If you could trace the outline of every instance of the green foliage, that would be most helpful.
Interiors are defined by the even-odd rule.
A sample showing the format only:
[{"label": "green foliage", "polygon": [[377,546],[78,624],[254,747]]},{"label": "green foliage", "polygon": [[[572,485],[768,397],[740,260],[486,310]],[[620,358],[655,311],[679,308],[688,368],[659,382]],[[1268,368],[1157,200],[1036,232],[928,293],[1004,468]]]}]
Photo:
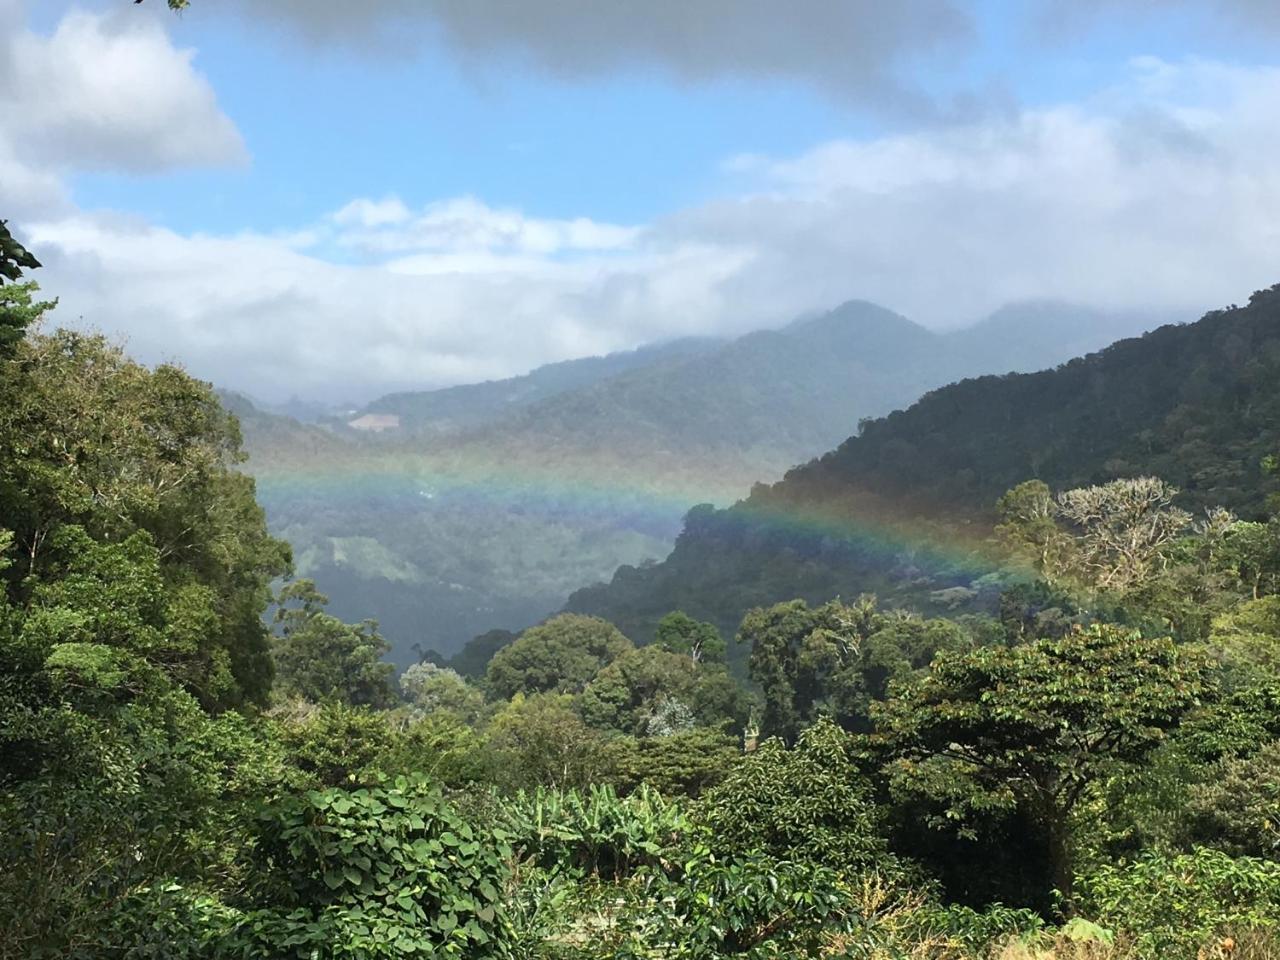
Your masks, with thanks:
[{"label": "green foliage", "polygon": [[1148,640],[1118,628],[1100,626],[1053,641],[1042,641],[1014,648],[989,648],[937,657],[928,676],[877,709],[879,732],[899,759],[892,770],[900,788],[946,798],[949,816],[959,818],[993,807],[1017,808],[1041,830],[1052,872],[1051,882],[1070,905],[1074,865],[1073,811],[1095,783],[1143,760],[1209,691],[1204,661],[1166,640]]},{"label": "green foliage", "polygon": [[275,726],[273,733],[285,751],[286,762],[298,773],[294,780],[300,785],[316,788],[376,784],[388,771],[382,761],[399,746],[399,733],[387,715],[364,707],[352,707],[340,702],[332,702],[316,705],[301,701],[291,701],[276,708],[269,715]]},{"label": "green foliage", "polygon": [[57,302],[36,302],[33,296],[39,287],[33,283],[20,283],[25,270],[40,268],[41,264],[25,247],[12,236],[6,221],[0,219],[0,359],[6,356],[25,333],[45,312],[55,306]]},{"label": "green foliage", "polygon": [[1214,619],[1209,642],[1212,649],[1235,672],[1250,675],[1261,673],[1270,678],[1280,679],[1280,595],[1272,595],[1246,603]]},{"label": "green foliage", "polygon": [[[65,706],[5,713],[0,742],[8,757],[40,757],[41,766],[0,764],[0,925],[0,956],[95,958],[123,955],[135,925],[150,916],[139,892],[166,878],[195,886],[235,878],[234,858],[247,839],[245,827],[258,800],[276,790],[282,775],[280,752],[244,719],[232,713],[212,719],[185,693],[173,691],[139,699],[98,715]],[[155,946],[157,956],[182,955],[165,944]]]},{"label": "green foliage", "polygon": [[694,727],[666,735],[638,738],[615,738],[609,742],[610,757],[608,765],[619,788],[628,791],[646,783],[664,795],[696,797],[709,788],[721,782],[741,757],[741,749],[737,739],[713,729]]},{"label": "green foliage", "polygon": [[739,628],[738,643],[750,645],[749,673],[764,693],[764,710],[761,725],[763,734],[793,740],[801,728],[828,713],[841,725],[851,729],[866,729],[870,704],[885,697],[891,680],[904,679],[927,666],[937,651],[966,646],[966,634],[954,624],[943,620],[925,620],[877,610],[874,598],[863,597],[853,606],[834,601],[813,609],[801,600],[749,612]]},{"label": "green foliage", "polygon": [[12,234],[8,227],[8,221],[0,220],[0,286],[4,286],[6,282],[15,283],[21,279],[24,270],[40,268],[41,264]]},{"label": "green foliage", "polygon": [[781,860],[827,864],[840,871],[856,873],[884,865],[888,858],[868,784],[857,769],[850,737],[828,720],[821,720],[803,733],[794,747],[788,750],[779,740],[770,740],[740,762],[721,784],[708,791],[696,807],[695,819],[708,829],[712,848],[722,854],[764,853]]},{"label": "green foliage", "polygon": [[[17,606],[45,602],[32,591],[66,576],[77,576],[98,602],[113,602],[111,580],[121,563],[150,567],[152,611],[165,610],[167,651],[155,658],[213,708],[264,698],[270,681],[267,632],[261,621],[271,579],[285,571],[289,548],[268,536],[251,481],[233,469],[240,458],[238,429],[207,386],[164,364],[151,371],[133,362],[101,338],[55,330],[51,335],[30,335],[17,345],[0,381],[0,527],[12,532],[11,564],[3,576],[6,593]],[[92,553],[100,574],[86,573],[80,552]],[[144,536],[155,556],[144,563],[140,555]],[[150,630],[159,629],[157,618],[148,613]]]},{"label": "green foliage", "polygon": [[502,699],[509,699],[517,694],[580,692],[602,669],[633,646],[612,624],[598,618],[569,614],[562,614],[523,632],[518,639],[495,654],[488,666],[487,683],[491,693]]},{"label": "green foliage", "polygon": [[[743,712],[741,691],[721,664],[697,664],[687,653],[676,653],[655,645],[628,650],[602,669],[585,687],[578,706],[585,720],[594,727],[636,735],[666,735],[697,722],[711,727],[740,722]],[[684,722],[674,718],[676,713],[684,713]]]},{"label": "green foliage", "polygon": [[600,733],[588,727],[574,708],[572,697],[547,693],[526,697],[519,693],[497,712],[486,729],[487,743],[493,751],[500,785],[510,789],[539,786],[562,788],[582,787],[607,778],[608,744]]},{"label": "green foliage", "polygon": [[1045,929],[1044,919],[1035,911],[1023,908],[1010,908],[998,903],[989,905],[980,910],[957,904],[942,905],[929,904],[913,914],[911,925],[918,939],[925,941],[941,939],[951,943],[958,943],[974,953],[981,953],[991,945],[1012,937],[1029,939]]},{"label": "green foliage", "polygon": [[652,866],[675,854],[675,846],[689,829],[683,812],[653,789],[643,785],[628,796],[620,797],[610,786],[592,786],[583,791],[550,791],[539,788],[529,793],[520,792],[502,805],[501,828],[509,835],[517,855],[545,871],[566,871],[577,877],[593,876],[618,882],[642,866]]},{"label": "green foliage", "polygon": [[641,894],[619,920],[625,938],[612,951],[619,958],[679,958],[683,960],[707,960],[727,956],[762,958],[786,956],[815,956],[828,935],[855,931],[860,923],[836,872],[821,864],[792,862],[755,855],[721,858],[705,845],[697,845],[669,871],[649,870]]},{"label": "green foliage", "polygon": [[1274,741],[1249,757],[1223,759],[1211,770],[1205,782],[1193,787],[1187,815],[1192,839],[1205,846],[1217,847],[1233,855],[1280,859],[1280,741]]},{"label": "green foliage", "polygon": [[[56,301],[37,301],[34,296],[39,289],[37,284],[30,282],[4,284],[0,281],[0,358],[7,357],[29,329],[33,328],[45,314],[56,306]],[[0,235],[0,250],[4,245],[4,238]],[[0,268],[4,258],[0,253]],[[0,233],[5,230],[0,224]]]},{"label": "green foliage", "polygon": [[323,611],[329,600],[316,589],[314,582],[303,579],[288,584],[281,591],[275,618],[278,634],[272,652],[276,675],[276,689],[282,695],[318,702],[336,701],[353,705],[388,706],[396,700],[390,681],[395,667],[382,659],[390,647],[379,634],[375,620],[356,625],[347,624]]},{"label": "green foliage", "polygon": [[475,723],[484,711],[484,695],[479,689],[466,682],[461,675],[452,669],[424,662],[420,662],[407,668],[400,678],[399,683],[405,699],[417,710],[427,714],[446,710],[468,723]]},{"label": "green foliage", "polygon": [[723,662],[727,647],[715,624],[695,620],[681,611],[673,611],[659,621],[653,642],[664,650],[689,656],[695,664],[701,662],[718,663]]},{"label": "green foliage", "polygon": [[490,957],[501,950],[504,923],[502,902],[511,852],[500,830],[480,835],[425,781],[400,779],[393,785],[370,789],[313,791],[284,797],[263,812],[257,843],[251,849],[253,873],[242,919],[223,946],[228,952],[265,957],[335,958]]},{"label": "green foliage", "polygon": [[1196,957],[1196,949],[1225,935],[1237,935],[1253,927],[1273,927],[1280,919],[1280,864],[1262,859],[1234,858],[1223,852],[1203,848],[1171,856],[1148,854],[1131,863],[1107,864],[1079,878],[1081,910],[1108,928],[1123,932],[1132,942],[1133,955],[1141,960],[1164,960],[1171,957]]}]

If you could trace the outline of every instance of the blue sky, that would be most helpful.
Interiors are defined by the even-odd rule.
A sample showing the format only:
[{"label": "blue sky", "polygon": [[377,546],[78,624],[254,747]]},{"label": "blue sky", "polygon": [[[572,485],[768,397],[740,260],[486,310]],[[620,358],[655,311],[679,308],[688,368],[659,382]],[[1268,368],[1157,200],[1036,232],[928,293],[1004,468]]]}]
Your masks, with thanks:
[{"label": "blue sky", "polygon": [[116,0],[0,0],[0,47],[18,79],[1,88],[0,208],[47,259],[45,287],[63,298],[63,322],[85,322],[125,338],[144,359],[178,358],[199,374],[262,395],[360,395],[516,373],[542,362],[688,333],[737,333],[857,296],[876,300],[930,325],[969,322],[1013,299],[1055,298],[1119,310],[1202,311],[1271,281],[1280,180],[1262,154],[1276,144],[1268,116],[1280,115],[1280,13],[1262,0],[1210,2],[905,0],[900,4],[703,0],[704,4],[594,5],[588,0],[367,0],[196,0],[185,15]]},{"label": "blue sky", "polygon": [[[443,39],[429,34],[419,50],[388,52],[318,47],[271,20],[214,16],[197,6],[167,24],[176,44],[197,50],[196,65],[217,92],[220,105],[244,135],[252,160],[243,170],[179,171],[157,179],[107,174],[78,177],[75,196],[84,205],[129,209],[181,230],[285,229],[340,206],[354,196],[395,194],[414,206],[445,197],[472,195],[540,217],[587,216],[619,222],[640,222],[733,188],[722,167],[726,158],[745,153],[786,156],[838,137],[866,137],[911,127],[919,118],[881,114],[873,105],[845,101],[805,79],[726,76],[701,84],[681,82],[659,68],[630,66],[586,82],[552,76],[515,58],[484,64],[461,64]],[[1031,11],[1034,3],[991,0],[970,5],[978,38],[940,61],[912,64],[911,78],[941,102],[968,96],[991,100],[981,108],[994,110],[1080,99],[1120,79],[1133,56],[1239,58],[1248,51],[1248,35],[1212,28],[1205,10],[1190,6],[1155,18],[1079,18],[1056,39]],[[111,0],[88,4],[54,0],[32,21],[50,31],[69,8],[111,9]]]}]

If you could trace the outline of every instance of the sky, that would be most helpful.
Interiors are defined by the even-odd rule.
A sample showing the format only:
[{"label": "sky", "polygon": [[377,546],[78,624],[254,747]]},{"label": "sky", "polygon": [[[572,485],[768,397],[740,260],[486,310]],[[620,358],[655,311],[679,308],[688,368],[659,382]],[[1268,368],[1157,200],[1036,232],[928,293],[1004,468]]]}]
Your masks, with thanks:
[{"label": "sky", "polygon": [[196,0],[180,15],[157,0],[0,0],[0,215],[45,263],[36,279],[61,302],[50,322],[108,332],[144,362],[178,361],[199,377],[258,397],[337,402],[513,375],[543,363],[692,334],[735,335],[857,298],[875,301],[933,328],[970,323],[1010,302],[1042,299],[1194,317],[1280,280],[1280,5],[1270,0],[655,0]]}]

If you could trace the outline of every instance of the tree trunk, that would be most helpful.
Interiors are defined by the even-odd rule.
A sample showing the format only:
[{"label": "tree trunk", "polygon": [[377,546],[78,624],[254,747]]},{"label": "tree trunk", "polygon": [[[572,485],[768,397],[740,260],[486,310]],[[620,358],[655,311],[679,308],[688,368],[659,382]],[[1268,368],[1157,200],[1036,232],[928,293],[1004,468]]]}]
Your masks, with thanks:
[{"label": "tree trunk", "polygon": [[1074,855],[1066,817],[1058,814],[1049,818],[1046,824],[1048,835],[1047,839],[1050,880],[1060,896],[1060,909],[1065,918],[1071,918],[1075,912],[1075,906],[1073,898],[1074,878]]}]

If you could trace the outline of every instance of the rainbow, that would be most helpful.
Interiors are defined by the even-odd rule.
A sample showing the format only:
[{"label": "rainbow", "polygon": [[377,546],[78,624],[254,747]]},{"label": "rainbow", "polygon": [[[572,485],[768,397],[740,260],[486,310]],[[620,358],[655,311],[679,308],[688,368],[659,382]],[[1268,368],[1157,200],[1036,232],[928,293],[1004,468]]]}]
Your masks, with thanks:
[{"label": "rainbow", "polygon": [[945,522],[924,510],[906,515],[898,505],[864,491],[848,490],[814,503],[798,503],[784,497],[785,487],[757,487],[749,498],[751,467],[743,463],[693,462],[671,458],[665,463],[620,462],[617,458],[570,456],[555,461],[520,455],[504,462],[491,454],[452,450],[436,455],[372,446],[342,451],[342,456],[296,456],[249,465],[269,514],[288,503],[292,511],[307,503],[358,504],[366,510],[406,517],[431,511],[437,503],[462,516],[491,517],[497,512],[514,511],[584,529],[629,530],[669,542],[692,506],[702,503],[724,508],[707,521],[703,512],[688,517],[690,534],[806,545],[818,554],[851,548],[888,566],[905,563],[924,572],[951,571],[979,576],[999,566],[989,527],[981,523]]}]

